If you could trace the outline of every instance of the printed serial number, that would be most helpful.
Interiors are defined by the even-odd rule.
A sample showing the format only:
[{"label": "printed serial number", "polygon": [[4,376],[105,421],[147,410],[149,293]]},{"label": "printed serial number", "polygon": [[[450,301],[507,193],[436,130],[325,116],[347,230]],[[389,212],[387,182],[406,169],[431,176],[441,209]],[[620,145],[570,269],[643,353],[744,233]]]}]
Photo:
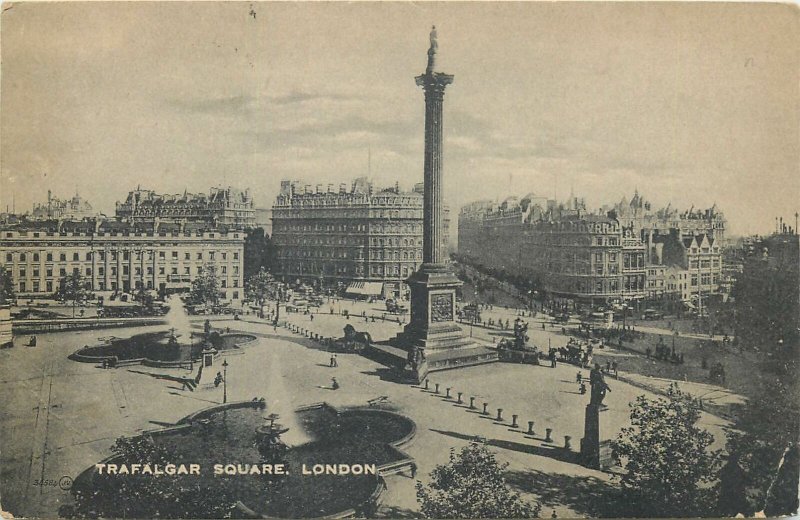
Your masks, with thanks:
[{"label": "printed serial number", "polygon": [[36,479],[32,482],[34,486],[43,487],[58,487],[63,490],[69,490],[71,487],[73,482],[71,477],[67,476],[62,476],[59,480],[49,479]]},{"label": "printed serial number", "polygon": [[33,481],[33,485],[35,486],[50,487],[56,487],[60,484],[57,480],[45,479],[37,479]]}]

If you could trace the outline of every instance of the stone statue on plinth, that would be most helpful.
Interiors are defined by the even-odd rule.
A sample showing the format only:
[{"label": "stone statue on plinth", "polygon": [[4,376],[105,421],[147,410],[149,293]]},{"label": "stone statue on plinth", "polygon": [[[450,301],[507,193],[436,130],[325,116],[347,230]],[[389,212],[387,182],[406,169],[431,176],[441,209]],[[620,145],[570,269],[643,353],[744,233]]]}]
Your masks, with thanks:
[{"label": "stone statue on plinth", "polygon": [[599,364],[595,364],[595,367],[590,372],[590,383],[591,389],[590,404],[600,406],[605,397],[607,391],[611,391],[610,387],[606,383],[601,369]]},{"label": "stone statue on plinth", "polygon": [[601,437],[600,412],[606,393],[610,388],[605,381],[602,371],[599,364],[595,364],[595,366],[590,373],[590,382],[591,388],[590,403],[586,406],[585,415],[585,423],[584,436],[581,440],[581,457],[584,465],[592,468],[599,469],[601,465]]}]

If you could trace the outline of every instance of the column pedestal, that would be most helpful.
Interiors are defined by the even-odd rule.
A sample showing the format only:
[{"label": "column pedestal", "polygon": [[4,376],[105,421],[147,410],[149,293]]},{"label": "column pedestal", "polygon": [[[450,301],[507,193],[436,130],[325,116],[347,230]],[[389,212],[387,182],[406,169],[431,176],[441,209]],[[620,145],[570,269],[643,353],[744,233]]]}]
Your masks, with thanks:
[{"label": "column pedestal", "polygon": [[420,270],[412,275],[407,281],[410,287],[411,299],[411,321],[391,344],[409,353],[416,349],[421,351],[421,360],[416,366],[404,364],[404,373],[407,378],[420,383],[429,372],[493,362],[498,360],[496,350],[479,345],[468,336],[455,321],[455,303],[456,289],[463,284],[449,269],[446,265],[424,264]]},{"label": "column pedestal", "polygon": [[598,405],[588,404],[585,410],[585,425],[584,436],[581,440],[580,445],[582,462],[585,466],[596,469],[600,468],[600,459],[599,416],[600,407]]}]

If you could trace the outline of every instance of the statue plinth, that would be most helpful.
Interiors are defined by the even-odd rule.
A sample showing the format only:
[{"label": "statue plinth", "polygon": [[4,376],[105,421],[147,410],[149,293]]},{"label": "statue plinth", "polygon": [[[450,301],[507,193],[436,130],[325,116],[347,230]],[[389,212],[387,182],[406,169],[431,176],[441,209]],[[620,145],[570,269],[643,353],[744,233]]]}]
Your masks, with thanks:
[{"label": "statue plinth", "polygon": [[581,440],[580,445],[582,462],[585,466],[596,469],[600,469],[600,434],[599,419],[600,405],[592,404],[587,404],[585,412],[585,423],[584,436]]},{"label": "statue plinth", "polygon": [[411,307],[411,319],[402,332],[391,343],[409,353],[417,349],[423,353],[424,361],[414,367],[414,378],[419,384],[429,372],[475,365],[497,361],[497,351],[480,345],[465,333],[455,320],[456,289],[463,284],[444,264],[423,264],[423,266],[406,281],[410,285]]}]

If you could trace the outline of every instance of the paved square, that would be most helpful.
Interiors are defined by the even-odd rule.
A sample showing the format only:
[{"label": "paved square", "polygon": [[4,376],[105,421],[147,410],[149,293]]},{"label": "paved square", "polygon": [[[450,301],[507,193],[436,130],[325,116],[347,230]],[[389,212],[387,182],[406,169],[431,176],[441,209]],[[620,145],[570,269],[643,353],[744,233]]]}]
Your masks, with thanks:
[{"label": "paved square", "polygon": [[[575,378],[577,367],[561,363],[557,368],[499,363],[431,374],[430,391],[389,381],[382,365],[355,354],[338,354],[338,368],[329,368],[330,354],[319,343],[248,316],[244,321],[214,320],[212,325],[255,333],[259,340],[228,356],[228,401],[265,397],[270,409],[283,411],[322,400],[339,406],[365,406],[370,398],[386,395],[387,406],[414,419],[419,432],[406,451],[418,461],[418,478],[424,480],[436,464],[446,462],[450,447],[459,448],[475,436],[485,437],[497,452],[500,461],[509,462],[509,482],[544,505],[543,515],[553,509],[561,516],[587,515],[591,510],[574,488],[607,488],[610,475],[581,467],[572,461],[582,436],[584,407],[589,395],[579,395]],[[165,327],[40,334],[37,347],[23,347],[24,338],[18,338],[13,349],[0,350],[0,379],[5,393],[0,408],[0,436],[4,441],[0,461],[4,508],[19,516],[56,516],[60,504],[70,501],[69,493],[56,486],[41,486],[36,482],[72,477],[109,454],[109,448],[118,436],[135,434],[172,423],[194,411],[222,402],[222,387],[213,387],[213,375],[220,369],[221,358],[205,374],[196,392],[183,391],[177,383],[156,377],[160,374],[189,375],[189,370],[149,368],[137,365],[108,370],[66,359],[72,351],[110,335],[124,337]],[[381,340],[392,336],[402,328],[399,324],[322,314],[311,320],[308,315],[285,314],[287,320],[324,335],[338,337],[347,322]],[[628,422],[628,403],[644,390],[610,378],[611,393],[607,396],[608,409],[602,413],[603,436],[609,438]],[[413,514],[417,509],[413,479],[400,475],[389,477],[381,512],[387,516]],[[724,439],[721,420],[705,413],[703,423],[716,436],[718,448]],[[472,395],[479,409],[488,402],[489,418],[466,408]],[[565,435],[571,436],[572,455],[563,449]],[[544,443],[545,428],[553,429],[553,443]],[[535,436],[525,435],[529,420],[535,421]],[[336,377],[342,388],[330,390],[331,377]],[[519,429],[511,428],[511,414],[518,415]],[[503,422],[496,421],[497,408],[503,408]],[[343,303],[357,312],[364,304]],[[456,403],[457,392],[463,392],[464,405]],[[432,393],[435,382],[440,384],[441,394]],[[201,329],[203,320],[194,319],[194,326]],[[453,399],[444,398],[449,386]],[[490,338],[482,328],[478,337]]]}]

